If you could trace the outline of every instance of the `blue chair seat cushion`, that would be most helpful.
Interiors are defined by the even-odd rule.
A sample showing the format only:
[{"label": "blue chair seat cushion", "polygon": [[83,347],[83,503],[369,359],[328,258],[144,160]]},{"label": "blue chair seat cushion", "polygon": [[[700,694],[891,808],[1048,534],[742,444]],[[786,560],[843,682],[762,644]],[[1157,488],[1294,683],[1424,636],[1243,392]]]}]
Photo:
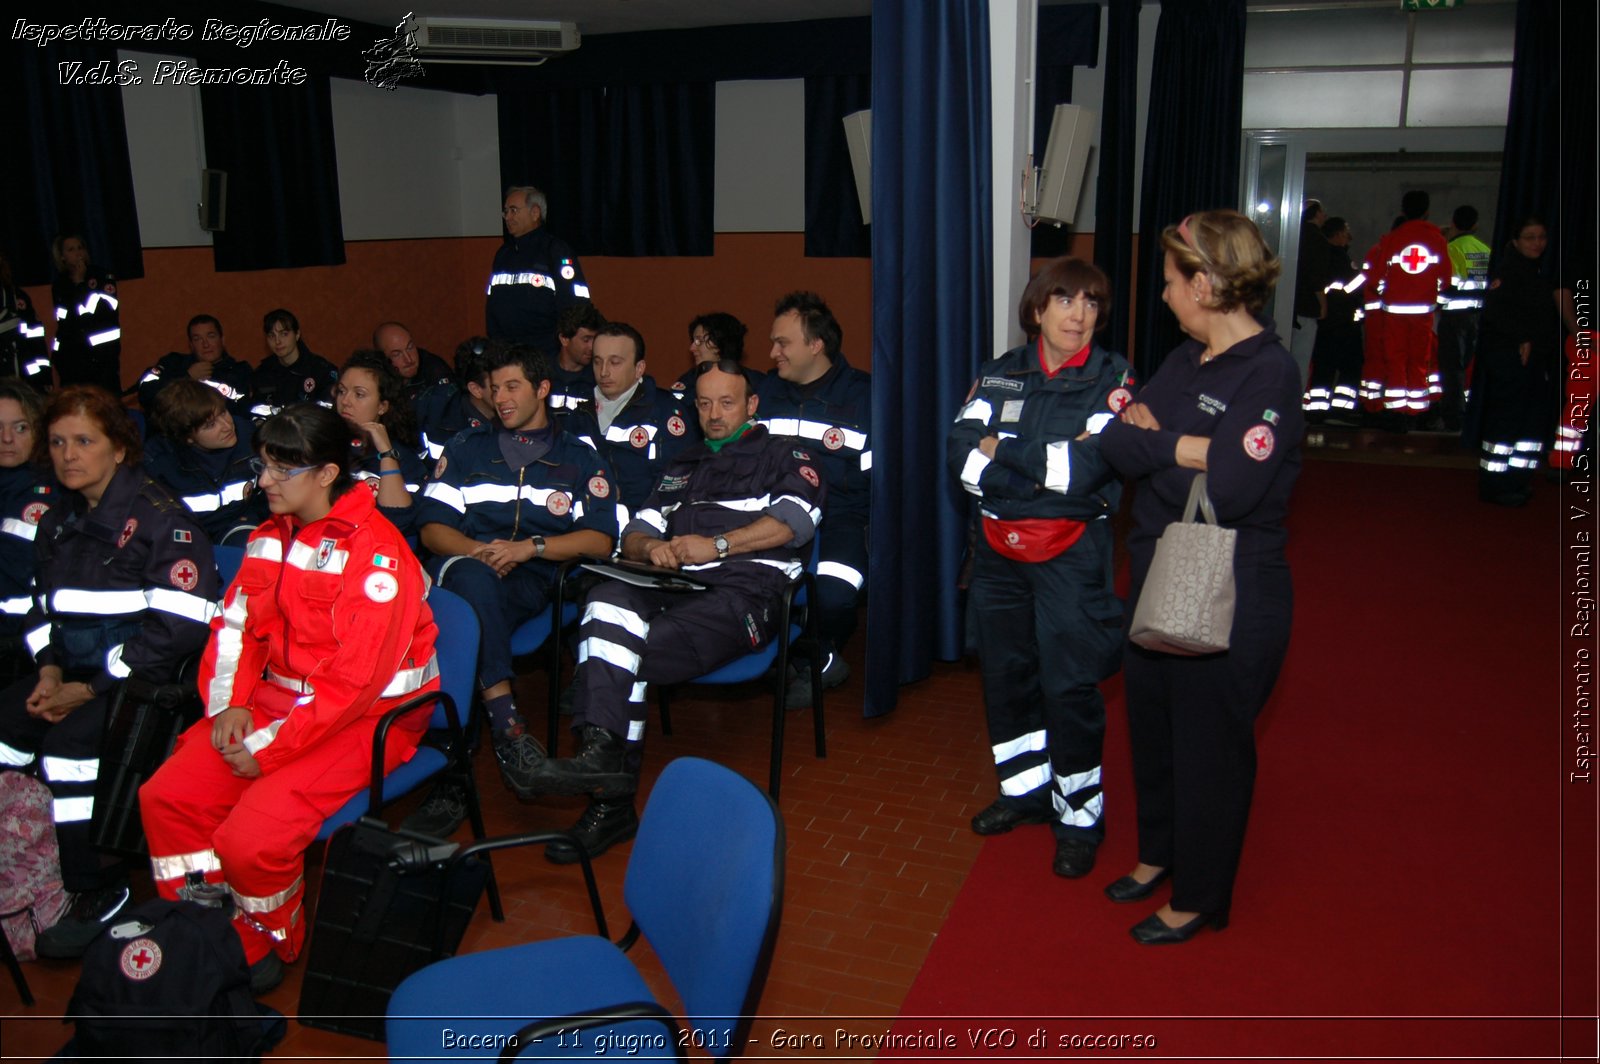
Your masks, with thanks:
[{"label": "blue chair seat cushion", "polygon": [[[698,684],[736,684],[759,679],[771,668],[777,657],[779,643],[774,639],[756,651],[741,656],[692,681]],[[791,645],[801,637],[802,629],[797,625],[791,625]]]},{"label": "blue chair seat cushion", "polygon": [[[511,651],[514,657],[535,653],[551,636],[550,614],[546,611],[516,626],[511,638]],[[575,603],[568,602],[563,605],[562,616],[563,626],[572,623],[578,617],[578,609]]]},{"label": "blue chair seat cushion", "polygon": [[[591,935],[566,937],[459,956],[413,973],[395,991],[387,1008],[386,1037],[390,1059],[460,1061],[473,1049],[490,1059],[506,1045],[504,1041],[532,1020],[579,1014],[627,1003],[655,1001],[654,995],[627,956],[607,939]],[[631,1020],[542,1040],[526,1050],[529,1059],[568,1055],[593,1059],[607,1038],[613,1046],[636,1045],[646,1050],[638,1055],[661,1056],[657,1046],[671,1053],[676,1047],[670,1031],[658,1022]],[[462,1004],[469,1002],[471,1015],[462,1014]]]},{"label": "blue chair seat cushion", "polygon": [[[448,758],[441,750],[425,743],[418,746],[413,756],[383,779],[382,798],[385,804],[405,795],[436,775],[448,764]],[[326,841],[337,829],[360,818],[367,813],[368,787],[361,790],[326,820],[316,836],[318,840]]]}]

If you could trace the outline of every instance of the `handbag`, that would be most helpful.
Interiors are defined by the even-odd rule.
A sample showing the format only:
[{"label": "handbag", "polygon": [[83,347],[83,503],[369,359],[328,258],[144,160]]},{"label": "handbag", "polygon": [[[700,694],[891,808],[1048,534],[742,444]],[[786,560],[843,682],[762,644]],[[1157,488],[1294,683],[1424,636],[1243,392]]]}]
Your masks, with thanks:
[{"label": "handbag", "polygon": [[[1228,650],[1236,600],[1233,562],[1238,531],[1221,527],[1206,491],[1206,475],[1201,472],[1193,481],[1182,519],[1169,524],[1157,542],[1154,554],[1130,627],[1129,640],[1149,650],[1178,655],[1198,655]],[[1204,523],[1194,522],[1197,511],[1204,516]]]}]

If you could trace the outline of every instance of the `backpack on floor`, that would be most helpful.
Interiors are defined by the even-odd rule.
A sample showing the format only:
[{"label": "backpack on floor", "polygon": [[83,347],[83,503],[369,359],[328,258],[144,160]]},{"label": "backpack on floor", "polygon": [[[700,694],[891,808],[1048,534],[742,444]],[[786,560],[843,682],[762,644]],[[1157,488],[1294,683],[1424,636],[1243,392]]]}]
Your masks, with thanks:
[{"label": "backpack on floor", "polygon": [[135,907],[99,935],[85,952],[81,977],[66,1011],[77,1027],[67,1053],[85,1057],[106,1056],[122,1059],[256,1060],[283,1036],[285,1024],[276,1012],[258,1009],[249,987],[249,970],[241,943],[226,909],[158,898]]},{"label": "backpack on floor", "polygon": [[18,960],[34,960],[36,935],[57,923],[70,902],[63,886],[58,846],[53,823],[52,793],[42,781],[22,771],[0,771],[0,926]]}]

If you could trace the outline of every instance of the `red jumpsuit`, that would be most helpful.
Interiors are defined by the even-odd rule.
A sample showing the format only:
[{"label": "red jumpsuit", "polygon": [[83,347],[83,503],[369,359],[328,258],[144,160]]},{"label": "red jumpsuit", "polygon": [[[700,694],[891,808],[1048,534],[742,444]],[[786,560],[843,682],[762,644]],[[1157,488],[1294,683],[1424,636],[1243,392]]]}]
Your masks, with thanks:
[{"label": "red jumpsuit", "polygon": [[[1363,380],[1367,387],[1366,406],[1369,410],[1421,415],[1442,393],[1437,368],[1437,345],[1433,315],[1452,280],[1447,245],[1438,227],[1423,219],[1409,220],[1383,236],[1368,257],[1368,285],[1376,285],[1368,299],[1368,323]],[[1374,295],[1382,299],[1375,312],[1371,305]]]},{"label": "red jumpsuit", "polygon": [[[423,571],[396,528],[378,513],[371,492],[351,489],[338,498],[327,517],[297,529],[289,517],[274,516],[251,535],[239,574],[227,593],[202,662],[198,685],[208,716],[180,736],[175,752],[139,793],[154,877],[162,897],[175,898],[188,873],[200,871],[209,882],[226,882],[235,901],[235,924],[252,964],[272,950],[291,961],[303,945],[303,852],[327,817],[367,784],[372,736],[382,714],[418,692],[438,688],[435,633]],[[257,779],[237,777],[212,744],[210,718],[230,707],[250,708],[255,729],[244,741],[262,769]],[[385,771],[411,758],[430,716],[423,710],[390,731]]]}]

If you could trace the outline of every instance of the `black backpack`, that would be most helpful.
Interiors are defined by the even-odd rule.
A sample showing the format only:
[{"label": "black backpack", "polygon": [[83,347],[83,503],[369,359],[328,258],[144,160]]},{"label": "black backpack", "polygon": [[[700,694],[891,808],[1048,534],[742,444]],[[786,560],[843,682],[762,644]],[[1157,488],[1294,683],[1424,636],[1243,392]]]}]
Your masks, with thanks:
[{"label": "black backpack", "polygon": [[77,1027],[65,1054],[133,1059],[256,1060],[283,1036],[285,1025],[279,1013],[258,1008],[249,987],[249,971],[241,943],[225,909],[158,898],[135,907],[96,938],[85,952],[81,977],[66,1011]]}]

